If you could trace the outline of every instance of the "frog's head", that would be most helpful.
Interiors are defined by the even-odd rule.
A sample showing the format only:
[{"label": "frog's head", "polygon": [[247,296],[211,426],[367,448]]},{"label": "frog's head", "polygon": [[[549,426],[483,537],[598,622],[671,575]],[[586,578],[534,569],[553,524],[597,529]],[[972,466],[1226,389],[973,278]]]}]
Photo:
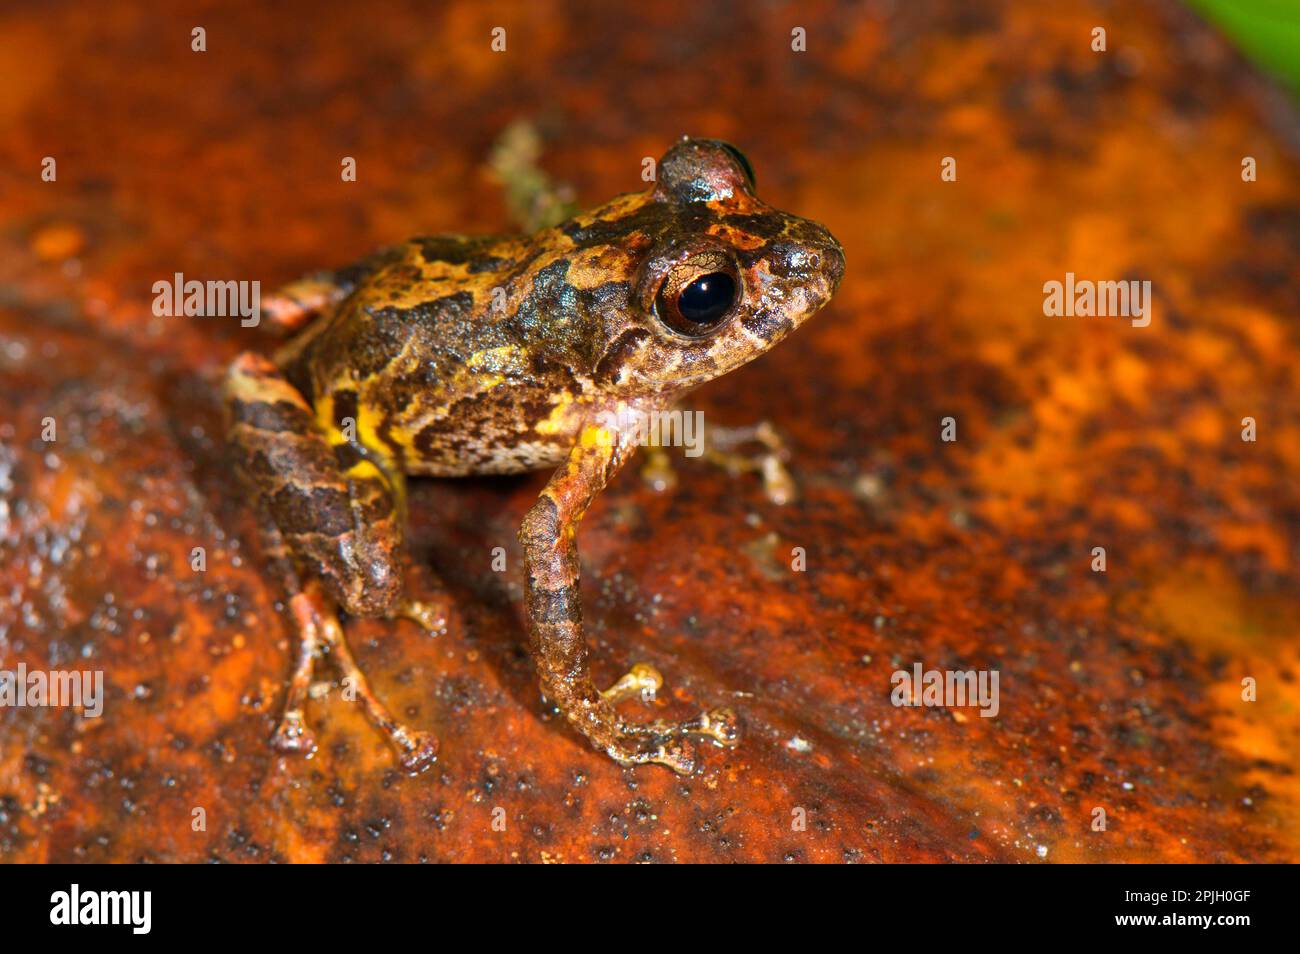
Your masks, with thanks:
[{"label": "frog's head", "polygon": [[755,196],[753,172],[746,157],[735,147],[717,140],[682,139],[660,159],[656,186],[639,199],[626,221],[636,235],[637,264],[628,289],[627,307],[606,318],[597,377],[620,396],[658,396],[681,392],[731,371],[766,351],[824,306],[836,291],[844,270],[844,254],[838,242],[822,225],[766,206]]}]

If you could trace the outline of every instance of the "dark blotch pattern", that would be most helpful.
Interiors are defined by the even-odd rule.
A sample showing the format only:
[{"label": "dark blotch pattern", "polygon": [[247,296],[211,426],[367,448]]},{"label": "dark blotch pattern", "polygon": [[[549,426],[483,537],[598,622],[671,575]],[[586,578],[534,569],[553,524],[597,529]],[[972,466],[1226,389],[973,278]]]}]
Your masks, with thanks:
[{"label": "dark blotch pattern", "polygon": [[315,486],[302,487],[288,483],[280,487],[270,498],[270,506],[278,527],[286,534],[303,534],[314,533],[330,536],[342,534],[352,528],[351,503],[347,493],[335,487]]},{"label": "dark blotch pattern", "polygon": [[248,425],[263,431],[275,433],[297,431],[310,424],[310,417],[303,408],[285,401],[268,402],[260,401],[231,401],[232,416],[235,422]]}]

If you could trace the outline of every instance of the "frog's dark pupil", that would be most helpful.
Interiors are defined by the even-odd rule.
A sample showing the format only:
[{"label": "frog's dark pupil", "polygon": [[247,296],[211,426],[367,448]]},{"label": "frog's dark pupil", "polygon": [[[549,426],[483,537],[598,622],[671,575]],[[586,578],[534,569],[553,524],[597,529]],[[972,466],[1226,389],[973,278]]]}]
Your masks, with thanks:
[{"label": "frog's dark pupil", "polygon": [[694,280],[682,291],[678,299],[678,309],[682,317],[693,323],[702,325],[711,324],[724,316],[730,310],[735,294],[735,282],[731,276],[722,272],[715,272],[703,276]]}]

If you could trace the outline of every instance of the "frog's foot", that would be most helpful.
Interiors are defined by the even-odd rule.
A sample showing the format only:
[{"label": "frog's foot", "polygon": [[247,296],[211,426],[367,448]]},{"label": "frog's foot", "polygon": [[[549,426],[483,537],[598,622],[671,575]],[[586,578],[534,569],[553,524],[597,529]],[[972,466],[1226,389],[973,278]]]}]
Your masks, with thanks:
[{"label": "frog's foot", "polygon": [[435,636],[445,634],[447,627],[447,616],[446,607],[443,603],[411,600],[407,599],[402,602],[392,615],[408,619],[416,623],[430,635]]},{"label": "frog's foot", "polygon": [[386,737],[395,749],[404,768],[411,772],[419,771],[436,761],[438,740],[429,733],[411,729],[396,719],[370,689],[367,679],[354,659],[336,615],[328,609],[317,587],[309,586],[308,591],[294,595],[290,605],[302,639],[282,718],[272,738],[272,745],[280,751],[298,753],[315,751],[315,742],[303,716],[315,657],[322,648],[331,654],[340,672],[345,690],[355,694],[368,718]]},{"label": "frog's foot", "polygon": [[[615,732],[616,740],[605,748],[611,757],[623,764],[656,763],[666,765],[680,774],[691,774],[697,761],[695,747],[689,736],[709,737],[716,745],[730,747],[740,742],[741,728],[739,719],[731,709],[719,708],[702,713],[694,719],[678,722],[635,723],[618,720]],[[610,705],[636,697],[649,702],[663,685],[663,677],[655,667],[639,662],[612,686],[601,693],[602,699]]]},{"label": "frog's foot", "polygon": [[396,719],[372,691],[364,674],[355,661],[336,616],[331,613],[322,616],[322,630],[325,645],[334,657],[345,686],[353,691],[371,723],[384,734],[396,751],[403,767],[410,772],[421,771],[437,760],[438,741],[431,733],[411,729]]},{"label": "frog's foot", "polygon": [[[774,504],[783,505],[797,498],[797,486],[785,465],[790,455],[784,440],[774,426],[765,420],[753,425],[738,427],[726,427],[710,426],[707,431],[704,458],[720,466],[733,476],[748,472],[756,472],[761,475],[767,496]],[[759,445],[764,449],[752,454],[740,452],[747,445]]]},{"label": "frog's foot", "polygon": [[[774,504],[783,505],[797,499],[797,485],[785,465],[790,453],[779,432],[766,420],[753,425],[738,427],[708,426],[702,458],[734,476],[757,472],[762,478],[766,495]],[[646,458],[641,468],[641,479],[657,492],[671,490],[678,482],[668,450],[653,444],[644,451]],[[763,448],[751,453],[743,452],[747,444]]]}]

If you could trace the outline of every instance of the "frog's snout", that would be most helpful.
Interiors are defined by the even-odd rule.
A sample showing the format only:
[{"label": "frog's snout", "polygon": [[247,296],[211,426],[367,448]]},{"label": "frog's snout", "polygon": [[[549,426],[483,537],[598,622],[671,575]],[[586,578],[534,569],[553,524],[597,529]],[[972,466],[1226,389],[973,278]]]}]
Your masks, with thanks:
[{"label": "frog's snout", "polygon": [[821,258],[821,271],[827,287],[827,298],[834,294],[842,280],[845,269],[845,258],[843,249],[839,242],[824,228],[825,240],[819,253]]},{"label": "frog's snout", "polygon": [[843,248],[830,232],[822,226],[813,224],[813,233],[805,239],[804,267],[803,271],[818,308],[826,304],[838,289],[845,270],[845,258]]}]

